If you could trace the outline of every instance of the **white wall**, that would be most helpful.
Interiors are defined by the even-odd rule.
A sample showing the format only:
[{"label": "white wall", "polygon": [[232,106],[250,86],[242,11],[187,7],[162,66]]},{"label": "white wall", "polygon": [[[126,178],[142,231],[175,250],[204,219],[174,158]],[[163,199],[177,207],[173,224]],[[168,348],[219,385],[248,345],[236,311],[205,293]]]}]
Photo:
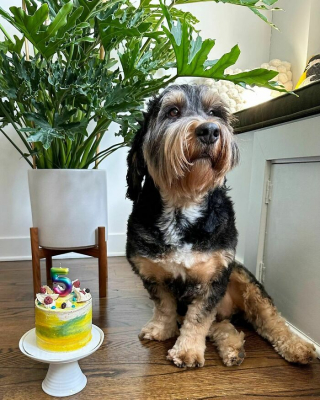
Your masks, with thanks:
[{"label": "white wall", "polygon": [[273,22],[278,26],[279,31],[273,30],[271,36],[270,59],[278,58],[292,63],[293,79],[295,85],[304,71],[308,59],[313,55],[320,52],[320,4],[319,0],[279,0],[278,5],[286,11],[273,12]]},{"label": "white wall", "polygon": [[252,162],[252,158],[254,138],[254,132],[248,132],[236,136],[236,140],[240,151],[240,162],[238,166],[227,175],[227,186],[231,188],[229,194],[234,202],[234,207],[236,215],[236,224],[239,234],[237,250],[236,256],[238,261],[243,263],[244,259],[246,242],[246,232],[249,216],[249,199],[251,180]]},{"label": "white wall", "polygon": [[[269,58],[271,31],[271,28],[246,7],[236,6],[228,4],[206,2],[208,3],[194,3],[187,6],[181,6],[181,9],[189,11],[195,15],[200,22],[198,26],[200,27],[202,37],[216,39],[216,43],[211,55],[213,60],[220,57],[227,52],[236,44],[239,45],[241,52],[239,59],[236,65],[237,68],[246,69],[260,67],[262,63],[268,62]],[[270,14],[268,12],[268,18],[272,18]]]},{"label": "white wall", "polygon": [[[211,37],[217,40],[213,53],[213,57],[218,57],[232,48],[237,42],[242,50],[240,61],[237,65],[241,68],[252,68],[258,66],[269,59],[270,28],[248,10],[244,8],[228,5],[208,3],[202,4],[197,3],[189,6],[188,10],[194,13],[201,22],[199,26],[204,38]],[[27,172],[28,166],[15,150],[1,134],[0,136],[0,260],[27,259],[30,255],[29,230],[31,223],[31,216],[27,182]],[[114,153],[101,164],[107,170],[108,190],[109,238],[108,248],[110,255],[124,254],[126,223],[132,204],[125,198],[126,185],[125,181],[126,169],[126,149],[122,149]],[[117,141],[111,132],[102,140],[101,149]],[[9,0],[0,5],[6,10],[13,5],[21,5],[19,0]],[[245,217],[239,213],[237,222],[244,227]],[[239,250],[241,255],[244,244],[242,236],[240,236]],[[13,33],[8,25],[4,23],[9,32]],[[250,151],[250,147],[245,151]]]}]

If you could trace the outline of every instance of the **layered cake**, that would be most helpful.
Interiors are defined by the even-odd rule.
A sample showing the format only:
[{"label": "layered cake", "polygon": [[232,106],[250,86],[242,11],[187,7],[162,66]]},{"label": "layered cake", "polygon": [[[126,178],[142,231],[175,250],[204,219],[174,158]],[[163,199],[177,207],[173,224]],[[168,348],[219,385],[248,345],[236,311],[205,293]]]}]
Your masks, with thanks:
[{"label": "layered cake", "polygon": [[41,293],[36,295],[35,306],[35,321],[37,346],[43,350],[55,352],[66,352],[78,350],[86,345],[91,340],[92,318],[92,298],[89,289],[80,289],[80,282],[77,280],[72,282],[72,290],[66,291],[62,286],[57,286],[52,289],[47,286],[41,287]]}]

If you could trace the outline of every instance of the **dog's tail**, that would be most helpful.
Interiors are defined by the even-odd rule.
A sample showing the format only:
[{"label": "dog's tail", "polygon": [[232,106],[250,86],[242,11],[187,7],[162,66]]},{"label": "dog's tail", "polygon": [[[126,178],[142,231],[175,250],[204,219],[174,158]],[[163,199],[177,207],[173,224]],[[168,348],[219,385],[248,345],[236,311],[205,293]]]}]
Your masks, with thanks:
[{"label": "dog's tail", "polygon": [[293,362],[306,364],[312,361],[316,356],[315,347],[291,332],[284,319],[277,310],[271,298],[266,292],[263,286],[257,280],[252,273],[240,264],[235,262],[230,277],[230,281],[228,287],[228,291],[232,299],[235,306],[243,312],[245,317],[253,326],[259,334],[270,342],[278,353],[289,362]]}]

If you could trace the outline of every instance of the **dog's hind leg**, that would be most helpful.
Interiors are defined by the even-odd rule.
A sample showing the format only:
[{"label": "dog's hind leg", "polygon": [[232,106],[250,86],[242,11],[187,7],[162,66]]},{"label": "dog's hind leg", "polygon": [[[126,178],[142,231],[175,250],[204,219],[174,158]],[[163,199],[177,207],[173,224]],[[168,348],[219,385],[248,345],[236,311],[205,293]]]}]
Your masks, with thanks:
[{"label": "dog's hind leg", "polygon": [[213,341],[217,347],[219,354],[223,361],[226,366],[240,365],[243,361],[245,356],[244,343],[245,343],[244,336],[244,332],[238,332],[229,320],[224,320],[220,322],[213,322],[210,328],[208,335],[209,339]]},{"label": "dog's hind leg", "polygon": [[278,353],[285,359],[290,362],[306,364],[316,358],[316,354],[314,346],[292,333],[277,310],[272,300],[265,291],[263,287],[255,278],[252,274],[239,264],[235,263],[231,274],[227,292],[231,295],[233,301],[238,309],[243,311],[246,319],[251,323],[259,334],[270,342]]}]

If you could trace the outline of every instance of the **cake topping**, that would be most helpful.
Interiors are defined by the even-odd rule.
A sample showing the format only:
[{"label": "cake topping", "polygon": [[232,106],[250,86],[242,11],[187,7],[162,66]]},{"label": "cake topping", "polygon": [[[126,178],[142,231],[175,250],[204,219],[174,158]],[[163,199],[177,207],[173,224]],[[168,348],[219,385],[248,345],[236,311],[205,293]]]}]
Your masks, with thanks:
[{"label": "cake topping", "polygon": [[76,288],[80,288],[80,282],[77,278],[76,280],[72,281],[73,287]]},{"label": "cake topping", "polygon": [[67,300],[66,305],[67,309],[68,308],[72,307],[72,304],[70,300]]},{"label": "cake topping", "polygon": [[59,284],[61,282],[65,285],[65,282],[62,282],[62,277],[61,276],[63,268],[55,269],[59,272],[55,272],[58,277],[53,278],[53,290],[46,285],[42,286],[37,296],[38,305],[41,305],[47,308],[54,309],[58,306],[58,309],[62,310],[73,307],[73,302],[82,303],[91,300],[90,289],[86,288],[81,289],[80,285],[80,281],[77,279],[71,282],[70,279],[70,286],[72,282],[73,293],[68,298],[64,299],[60,299],[57,305],[56,305],[55,301],[60,297],[66,296],[67,291],[64,290],[64,287]]},{"label": "cake topping", "polygon": [[91,299],[91,294],[86,292],[85,290],[80,290],[75,288],[74,292],[76,296],[77,302],[85,302]]},{"label": "cake topping", "polygon": [[36,296],[39,303],[43,305],[47,308],[52,308],[54,305],[55,307],[55,299],[56,301],[59,296],[58,294],[46,294],[38,293]]},{"label": "cake topping", "polygon": [[50,287],[46,285],[42,286],[40,289],[40,293],[43,294],[52,294],[54,293]]},{"label": "cake topping", "polygon": [[53,303],[53,299],[50,297],[48,296],[44,298],[44,304],[48,305],[52,303]]}]

